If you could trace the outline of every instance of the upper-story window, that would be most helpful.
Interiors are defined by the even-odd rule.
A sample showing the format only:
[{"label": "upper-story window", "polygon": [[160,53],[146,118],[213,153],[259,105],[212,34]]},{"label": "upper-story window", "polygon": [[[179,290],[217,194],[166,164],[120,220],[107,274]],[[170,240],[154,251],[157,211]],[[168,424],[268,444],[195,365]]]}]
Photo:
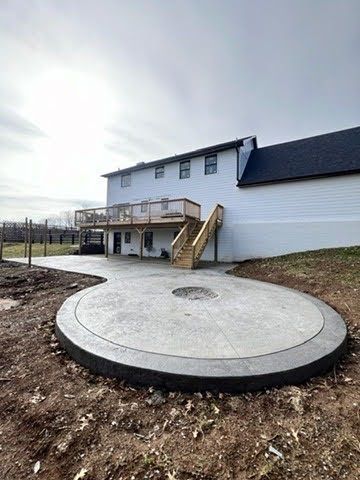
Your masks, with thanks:
[{"label": "upper-story window", "polygon": [[165,173],[165,167],[163,166],[159,166],[155,168],[155,177],[156,179],[161,178],[163,178]]},{"label": "upper-story window", "polygon": [[205,175],[217,173],[217,155],[212,155],[210,156],[206,156],[205,159]]},{"label": "upper-story window", "polygon": [[131,185],[131,174],[125,174],[121,176],[121,187],[127,187]]},{"label": "upper-story window", "polygon": [[182,179],[189,178],[190,176],[190,161],[182,161],[184,162],[180,162],[179,178]]},{"label": "upper-story window", "polygon": [[148,202],[146,201],[142,201],[141,204],[141,213],[146,213],[148,210]]}]

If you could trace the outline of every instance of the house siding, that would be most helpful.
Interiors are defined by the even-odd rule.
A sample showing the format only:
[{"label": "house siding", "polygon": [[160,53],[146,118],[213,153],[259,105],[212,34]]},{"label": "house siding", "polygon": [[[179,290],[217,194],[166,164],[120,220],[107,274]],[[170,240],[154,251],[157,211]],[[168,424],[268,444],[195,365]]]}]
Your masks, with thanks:
[{"label": "house siding", "polygon": [[[279,255],[284,253],[330,247],[355,245],[360,243],[360,174],[346,175],[342,176],[244,188],[237,188],[237,150],[233,148],[217,154],[217,174],[204,175],[204,156],[191,159],[191,178],[179,179],[179,161],[165,165],[165,174],[163,178],[155,179],[155,168],[146,168],[131,173],[131,187],[121,187],[121,175],[108,177],[107,205],[165,198],[178,198],[185,197],[201,204],[202,220],[206,218],[217,202],[224,206],[223,226],[219,230],[218,241],[218,257],[220,261],[237,261],[249,258]],[[206,260],[213,260],[214,249],[212,240],[201,257]],[[154,235],[155,256],[159,256],[159,248],[164,247],[165,238],[159,240],[155,246],[155,232]],[[245,148],[243,159],[249,156],[249,144]]]},{"label": "house siding", "polygon": [[241,198],[238,211],[238,220],[233,226],[233,239],[241,239],[241,243],[234,244],[234,257],[238,260],[257,257],[274,256],[292,252],[344,246],[360,245],[360,174],[354,174],[335,177],[274,184],[270,185],[244,188],[240,189]]}]

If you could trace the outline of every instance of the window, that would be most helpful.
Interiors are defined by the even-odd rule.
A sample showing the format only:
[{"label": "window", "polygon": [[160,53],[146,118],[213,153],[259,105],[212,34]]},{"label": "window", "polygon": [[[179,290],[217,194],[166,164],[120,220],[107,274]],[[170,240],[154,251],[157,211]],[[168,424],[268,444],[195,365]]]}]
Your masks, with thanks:
[{"label": "window", "polygon": [[168,202],[167,200],[169,199],[165,198],[163,199],[161,199],[161,209],[162,211],[167,210],[168,210]]},{"label": "window", "polygon": [[147,201],[143,201],[142,203],[141,201],[141,213],[146,213],[148,210],[148,203]]},{"label": "window", "polygon": [[164,166],[160,166],[155,168],[155,177],[156,179],[161,178],[165,177],[164,176],[165,171],[165,167]]},{"label": "window", "polygon": [[121,176],[121,187],[127,187],[131,185],[131,175],[129,174],[125,174]]},{"label": "window", "polygon": [[217,173],[217,155],[213,155],[205,157],[205,175]]},{"label": "window", "polygon": [[180,167],[179,178],[182,179],[189,178],[190,176],[190,161],[183,161],[185,162],[180,162]]},{"label": "window", "polygon": [[125,244],[130,244],[131,242],[131,232],[125,232],[125,236],[124,241]]}]

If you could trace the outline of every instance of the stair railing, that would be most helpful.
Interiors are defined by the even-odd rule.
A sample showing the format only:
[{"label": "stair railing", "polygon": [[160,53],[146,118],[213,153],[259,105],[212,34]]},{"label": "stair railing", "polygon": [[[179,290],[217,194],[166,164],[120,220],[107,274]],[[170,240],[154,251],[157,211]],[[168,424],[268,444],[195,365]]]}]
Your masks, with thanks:
[{"label": "stair railing", "polygon": [[202,227],[197,236],[192,244],[192,264],[191,268],[194,268],[198,262],[205,247],[210,237],[214,232],[218,225],[222,224],[223,215],[223,211],[224,207],[218,204],[217,204],[211,212]]},{"label": "stair railing", "polygon": [[173,241],[171,245],[171,264],[173,264],[177,256],[189,237],[189,223],[186,223],[180,231],[176,238]]}]

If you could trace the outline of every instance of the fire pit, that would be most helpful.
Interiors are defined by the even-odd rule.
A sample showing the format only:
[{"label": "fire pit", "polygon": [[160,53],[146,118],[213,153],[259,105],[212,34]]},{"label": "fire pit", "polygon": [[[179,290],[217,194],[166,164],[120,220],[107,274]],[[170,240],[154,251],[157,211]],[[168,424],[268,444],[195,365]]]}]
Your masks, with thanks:
[{"label": "fire pit", "polygon": [[218,297],[218,294],[212,290],[204,287],[190,286],[188,287],[182,287],[174,289],[172,292],[174,295],[188,300],[205,300]]}]

